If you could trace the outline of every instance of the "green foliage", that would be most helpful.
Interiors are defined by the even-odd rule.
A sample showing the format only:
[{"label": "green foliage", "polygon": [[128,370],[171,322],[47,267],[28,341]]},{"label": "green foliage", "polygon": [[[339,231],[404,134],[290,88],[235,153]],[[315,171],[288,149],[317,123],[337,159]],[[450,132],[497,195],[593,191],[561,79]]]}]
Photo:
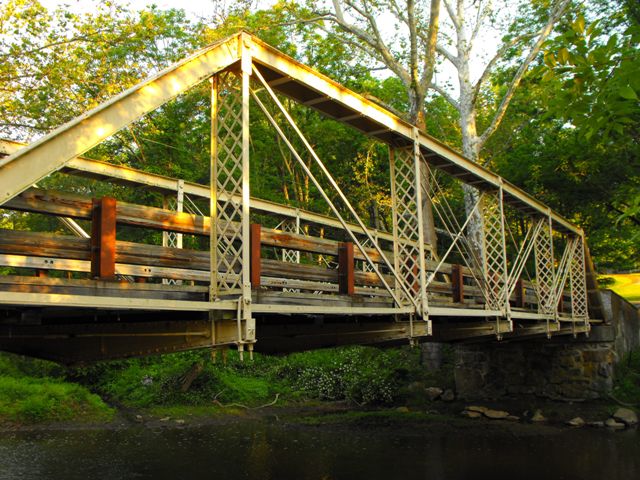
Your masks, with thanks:
[{"label": "green foliage", "polygon": [[[91,367],[76,370],[74,378],[117,403],[132,407],[145,408],[160,406],[168,407],[176,405],[213,406],[215,400],[224,404],[235,403],[251,407],[268,403],[279,393],[282,403],[307,399],[326,400],[345,400],[358,404],[388,404],[401,397],[403,385],[424,375],[424,369],[420,367],[418,350],[392,349],[384,350],[362,347],[351,347],[299,353],[283,357],[275,357],[256,354],[253,361],[240,362],[236,352],[231,352],[226,364],[220,361],[213,363],[208,357],[208,352],[186,352],[161,356],[98,364]],[[198,363],[204,367],[186,392],[182,392],[181,386],[186,374]]]},{"label": "green foliage", "polygon": [[389,404],[398,399],[401,385],[419,377],[422,371],[419,366],[419,350],[396,349],[382,350],[364,347],[351,347],[342,349],[322,350],[289,355],[276,374],[282,378],[288,378],[293,385],[310,397],[322,400],[347,400],[357,404]]},{"label": "green foliage", "polygon": [[638,87],[638,68],[637,27],[630,18],[621,15],[614,4],[607,4],[597,11],[583,9],[574,12],[573,17],[558,26],[559,35],[547,42],[544,57],[525,79],[516,94],[501,127],[487,145],[485,153],[494,169],[582,227],[586,232],[591,252],[599,269],[630,270],[640,266],[640,221],[637,217],[640,186],[639,140],[640,104],[628,91]]},{"label": "green foliage", "polygon": [[631,352],[616,365],[615,372],[615,381],[613,393],[616,398],[621,401],[634,404],[640,404],[640,350],[636,350]]},{"label": "green foliage", "polygon": [[102,401],[100,397],[92,393],[86,388],[77,384],[67,382],[59,378],[53,378],[48,375],[59,375],[62,368],[49,362],[22,358],[6,354],[0,354],[0,424],[9,423],[34,423],[64,421],[109,421],[115,412]]},{"label": "green foliage", "polygon": [[[231,355],[227,364],[211,362],[208,352],[193,351],[174,354],[98,364],[75,371],[74,378],[86,384],[113,401],[130,407],[145,408],[156,406],[169,406],[178,404],[198,406],[203,405],[213,405],[214,398],[223,403],[234,402],[254,406],[273,398],[275,394],[286,391],[286,386],[260,374],[265,371],[262,361],[244,363],[239,361],[237,354]],[[185,393],[181,388],[184,377],[196,363],[203,364],[203,369]]]}]

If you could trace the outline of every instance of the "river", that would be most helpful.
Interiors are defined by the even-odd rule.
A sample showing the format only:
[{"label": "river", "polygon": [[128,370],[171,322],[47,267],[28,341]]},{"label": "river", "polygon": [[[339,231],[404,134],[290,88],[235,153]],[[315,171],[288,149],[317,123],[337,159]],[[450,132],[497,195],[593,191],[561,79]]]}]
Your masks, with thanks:
[{"label": "river", "polygon": [[640,478],[640,433],[636,430],[617,432],[586,428],[573,430],[522,425],[517,431],[469,422],[469,427],[417,425],[385,426],[310,425],[290,424],[273,421],[241,421],[232,424],[171,428],[151,428],[143,426],[105,430],[57,430],[22,432],[3,432],[0,436],[0,479],[185,479],[196,478],[233,480],[238,479],[273,480],[402,479],[490,479],[528,480],[576,479],[585,480],[627,480]]}]

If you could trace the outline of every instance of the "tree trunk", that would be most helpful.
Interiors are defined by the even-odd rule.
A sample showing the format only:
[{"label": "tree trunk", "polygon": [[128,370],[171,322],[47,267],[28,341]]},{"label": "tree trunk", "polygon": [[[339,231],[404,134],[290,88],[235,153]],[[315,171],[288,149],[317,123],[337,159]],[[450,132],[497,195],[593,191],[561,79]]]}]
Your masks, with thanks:
[{"label": "tree trunk", "polygon": [[433,206],[431,200],[431,192],[429,180],[429,166],[424,161],[421,165],[422,173],[420,180],[421,180],[422,190],[422,210],[424,234],[425,243],[430,244],[434,253],[437,254],[437,237],[434,222]]},{"label": "tree trunk", "polygon": [[[482,205],[478,205],[478,208],[474,209],[474,207],[477,203],[480,195],[480,191],[471,185],[463,184],[465,210],[467,217],[472,216],[467,226],[467,238],[470,244],[471,249],[481,264],[483,263],[484,251]],[[463,134],[463,153],[469,159],[477,163],[479,159],[479,151],[478,144],[471,139],[467,138]]]}]

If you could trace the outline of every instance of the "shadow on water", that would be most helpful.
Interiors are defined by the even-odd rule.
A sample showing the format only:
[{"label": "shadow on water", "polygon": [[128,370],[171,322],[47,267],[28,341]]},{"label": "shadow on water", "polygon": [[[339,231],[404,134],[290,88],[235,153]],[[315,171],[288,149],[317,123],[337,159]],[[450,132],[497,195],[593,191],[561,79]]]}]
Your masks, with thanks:
[{"label": "shadow on water", "polygon": [[489,432],[482,428],[452,429],[446,432],[431,432],[428,426],[379,427],[311,426],[243,422],[232,425],[157,430],[142,427],[119,430],[24,432],[3,434],[0,440],[0,479],[148,478],[159,479],[189,478],[266,480],[309,479],[457,479],[553,479],[608,480],[640,478],[640,433],[633,431],[616,433],[586,429],[520,436],[507,432]]}]

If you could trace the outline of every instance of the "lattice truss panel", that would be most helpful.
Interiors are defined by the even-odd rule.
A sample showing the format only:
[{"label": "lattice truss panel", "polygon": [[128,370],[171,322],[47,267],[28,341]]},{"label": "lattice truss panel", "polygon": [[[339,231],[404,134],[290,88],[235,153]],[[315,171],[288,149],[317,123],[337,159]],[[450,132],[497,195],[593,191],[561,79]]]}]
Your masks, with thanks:
[{"label": "lattice truss panel", "polygon": [[[285,232],[299,234],[300,232],[300,225],[298,219],[286,219],[280,224],[280,228]],[[300,264],[300,251],[291,249],[282,249],[281,252],[283,262],[294,263]],[[291,293],[300,293],[300,289],[290,288],[283,288],[281,291]]]},{"label": "lattice truss panel", "polygon": [[482,204],[483,228],[483,253],[484,273],[487,295],[487,308],[494,310],[500,310],[506,306],[507,278],[507,270],[503,208],[500,190],[493,192],[486,192]]},{"label": "lattice truss panel", "polygon": [[[300,230],[299,221],[296,219],[285,219],[280,226],[282,231],[290,233],[299,234]],[[300,250],[282,249],[281,253],[283,262],[294,263],[300,263]]]},{"label": "lattice truss panel", "polygon": [[[163,231],[163,246],[171,248],[182,248],[182,241],[183,235],[172,231]],[[178,209],[178,204],[177,199],[171,197],[167,197],[165,201],[164,208],[173,211],[183,211],[180,209]]]},{"label": "lattice truss panel", "polygon": [[242,199],[242,170],[243,166],[242,133],[242,97],[241,80],[234,73],[226,73],[218,75],[217,96],[217,117],[216,142],[217,152],[214,169],[217,197],[216,228],[217,294],[238,293],[242,287],[242,222],[243,218],[242,203],[232,201],[232,195]]},{"label": "lattice truss panel", "polygon": [[572,257],[570,261],[569,274],[571,298],[571,303],[572,317],[575,319],[581,319],[588,320],[588,307],[587,292],[585,270],[585,261],[584,242],[581,237],[574,237],[575,245]]},{"label": "lattice truss panel", "polygon": [[544,217],[535,221],[544,223],[535,240],[534,249],[535,260],[536,280],[535,286],[538,299],[538,313],[553,316],[555,315],[557,306],[554,300],[554,289],[555,277],[554,258],[552,228],[548,218]]},{"label": "lattice truss panel", "polygon": [[[394,235],[397,239],[394,254],[394,267],[399,276],[404,283],[406,290],[414,295],[414,302],[420,302],[420,271],[419,224],[417,200],[414,154],[413,146],[405,148],[400,148],[392,150],[391,167],[391,176],[393,203],[393,217]],[[405,305],[411,304],[411,300],[407,296],[400,288],[396,288],[400,299]]]},{"label": "lattice truss panel", "polygon": [[[172,231],[163,231],[162,245],[165,247],[174,248],[182,248],[183,244],[183,235]],[[178,202],[176,198],[172,197],[165,197],[163,208],[173,211],[182,211],[178,207]],[[178,285],[182,284],[182,280],[164,278],[161,283],[173,285]]]}]

